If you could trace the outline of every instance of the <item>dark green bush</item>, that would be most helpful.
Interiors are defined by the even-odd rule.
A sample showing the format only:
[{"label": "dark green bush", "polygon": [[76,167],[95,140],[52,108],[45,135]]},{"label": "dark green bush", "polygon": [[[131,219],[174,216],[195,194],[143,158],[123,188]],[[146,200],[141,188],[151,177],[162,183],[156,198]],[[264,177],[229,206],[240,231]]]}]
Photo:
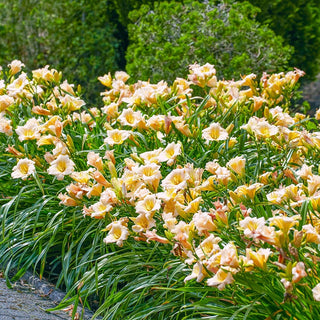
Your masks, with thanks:
[{"label": "dark green bush", "polygon": [[256,16],[259,22],[268,24],[271,29],[278,35],[282,36],[285,42],[294,47],[294,53],[289,62],[290,65],[300,68],[306,72],[306,79],[313,80],[320,70],[320,5],[319,0],[309,0],[311,1],[297,0],[286,1],[280,0],[249,0],[250,3],[260,8],[261,12]]},{"label": "dark green bush", "polygon": [[153,11],[145,4],[138,10],[132,11],[129,16],[133,23],[128,26],[129,32],[129,45],[126,56],[127,60],[127,71],[138,79],[157,81],[163,79],[171,81],[178,76],[183,76],[187,75],[186,65],[196,62],[201,64],[208,62],[216,66],[218,76],[228,78],[239,77],[239,74],[247,74],[251,72],[259,73],[263,71],[276,72],[287,66],[287,62],[291,55],[292,51],[288,45],[283,45],[283,40],[267,27],[262,25],[255,21],[255,16],[259,10],[247,2],[241,3],[214,1],[199,2],[187,0],[183,4],[178,2],[155,2]]}]

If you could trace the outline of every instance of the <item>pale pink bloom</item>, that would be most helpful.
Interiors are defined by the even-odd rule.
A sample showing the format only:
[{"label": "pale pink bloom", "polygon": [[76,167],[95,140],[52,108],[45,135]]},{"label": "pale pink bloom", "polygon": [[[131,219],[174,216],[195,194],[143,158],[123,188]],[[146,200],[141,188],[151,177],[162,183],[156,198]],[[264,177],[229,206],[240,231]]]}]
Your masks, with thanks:
[{"label": "pale pink bloom", "polygon": [[264,121],[260,121],[255,125],[257,126],[252,127],[252,130],[255,135],[259,138],[269,138],[273,136],[278,134],[279,130],[278,127],[274,126],[275,125],[270,125],[267,121],[263,120]]},{"label": "pale pink bloom", "polygon": [[142,200],[138,201],[135,207],[137,213],[141,214],[150,215],[154,214],[154,213],[160,209],[161,205],[161,200],[157,199],[155,195],[148,195]]},{"label": "pale pink bloom", "polygon": [[133,168],[133,170],[131,170],[139,175],[140,175],[143,181],[148,184],[152,184],[154,180],[155,180],[159,181],[162,177],[160,170],[160,166],[154,163],[149,163],[145,165]]},{"label": "pale pink bloom", "polygon": [[279,106],[276,107],[269,110],[269,111],[272,116],[276,122],[276,125],[281,126],[287,127],[294,124],[295,122],[293,118],[288,114],[282,111],[284,110]]},{"label": "pale pink bloom", "polygon": [[101,157],[97,153],[93,152],[89,152],[87,155],[87,164],[92,166],[99,170],[99,171],[103,171],[103,162]]},{"label": "pale pink bloom", "polygon": [[11,125],[12,121],[7,119],[4,117],[5,113],[4,112],[0,112],[0,133],[3,133],[7,135],[7,136],[11,136],[13,134],[12,127]]},{"label": "pale pink bloom", "polygon": [[18,126],[16,130],[16,134],[17,133],[19,137],[18,139],[21,141],[28,140],[39,139],[40,137],[39,127],[39,123],[37,119],[33,118],[32,118],[28,120],[24,126]]},{"label": "pale pink bloom", "polygon": [[35,162],[29,159],[25,158],[23,159],[19,159],[17,165],[13,167],[13,172],[11,173],[11,177],[15,179],[17,178],[21,178],[22,180],[26,180],[26,178],[35,172],[35,165],[34,167]]},{"label": "pale pink bloom", "polygon": [[305,271],[305,266],[303,262],[298,262],[292,269],[292,282],[295,283],[301,280],[301,278],[306,277],[307,275],[307,273]]},{"label": "pale pink bloom", "polygon": [[121,144],[132,135],[131,131],[115,129],[111,130],[108,130],[107,133],[107,138],[103,140],[105,144],[108,144],[112,146],[116,144]]},{"label": "pale pink bloom", "polygon": [[75,96],[75,93],[73,89],[74,85],[75,84],[69,84],[67,80],[64,80],[63,83],[60,84],[60,87],[62,91],[62,95],[63,94],[66,92],[70,94],[71,95]]},{"label": "pale pink bloom", "polygon": [[105,205],[113,205],[118,203],[119,201],[115,192],[112,188],[107,188],[101,193],[100,197],[100,201]]},{"label": "pale pink bloom", "polygon": [[243,231],[245,236],[249,238],[253,238],[253,240],[259,239],[265,225],[265,221],[264,217],[259,218],[253,217],[246,217],[246,218],[240,221],[239,223],[240,227]]},{"label": "pale pink bloom", "polygon": [[312,290],[314,300],[319,301],[320,301],[320,283],[316,285]]},{"label": "pale pink bloom", "polygon": [[217,286],[219,290],[223,290],[227,284],[229,284],[233,283],[234,279],[232,276],[232,274],[221,269],[219,269],[219,270],[215,275],[215,276],[207,280],[207,285],[210,286]]},{"label": "pale pink bloom", "polygon": [[220,261],[220,265],[223,266],[228,266],[232,268],[237,268],[239,265],[239,263],[237,251],[235,246],[233,243],[229,243],[221,250],[220,255],[221,253]]},{"label": "pale pink bloom", "polygon": [[58,196],[58,200],[59,199],[62,201],[58,204],[62,204],[66,206],[77,206],[78,204],[76,200],[69,196],[65,194],[60,193]]},{"label": "pale pink bloom", "polygon": [[181,148],[181,143],[176,143],[172,142],[161,152],[158,158],[158,161],[161,162],[167,162],[167,163],[169,166],[173,164],[176,158],[176,157],[180,155],[182,151]]},{"label": "pale pink bloom", "polygon": [[230,171],[226,168],[225,167],[221,167],[217,169],[216,174],[216,179],[220,184],[227,185],[228,183],[231,179],[231,175]]},{"label": "pale pink bloom", "polygon": [[192,221],[194,224],[197,230],[199,235],[203,235],[203,234],[208,232],[215,231],[217,228],[213,221],[212,216],[207,212],[205,212],[199,211],[193,215]]},{"label": "pale pink bloom", "polygon": [[207,85],[210,87],[214,87],[216,84],[217,80],[215,75],[216,73],[216,69],[215,71],[214,65],[207,63],[205,65],[201,66],[199,64],[195,63],[195,64],[189,66],[190,74],[188,75],[188,79],[196,85],[203,87]]},{"label": "pale pink bloom", "polygon": [[124,241],[127,239],[129,235],[129,231],[127,227],[127,223],[128,219],[126,218],[121,218],[117,221],[115,221],[109,224],[105,229],[105,231],[109,231],[108,235],[102,240],[107,244],[110,243],[116,243],[120,248],[123,244],[123,240]]},{"label": "pale pink bloom", "polygon": [[137,217],[133,218],[135,217],[130,218],[134,223],[133,227],[132,225],[132,230],[137,233],[144,232],[154,227],[156,227],[156,223],[154,219],[153,220],[152,215],[148,214],[141,213]]},{"label": "pale pink bloom", "polygon": [[143,234],[147,237],[147,242],[151,241],[150,240],[165,244],[166,243],[170,243],[170,242],[167,238],[159,236],[156,232],[156,229],[152,229],[154,230],[145,230],[147,231]]},{"label": "pale pink bloom", "polygon": [[268,201],[274,204],[281,204],[285,199],[285,192],[286,192],[285,188],[279,188],[266,195]]},{"label": "pale pink bloom", "polygon": [[88,188],[86,184],[82,184],[78,183],[76,184],[72,183],[66,187],[66,189],[69,195],[73,197],[73,198],[82,199],[84,195],[88,192]]},{"label": "pale pink bloom", "polygon": [[202,131],[202,138],[206,140],[206,142],[215,141],[222,141],[228,139],[228,133],[225,129],[221,127],[219,123],[211,123],[210,126]]},{"label": "pale pink bloom", "polygon": [[66,175],[70,175],[74,170],[74,162],[70,159],[68,155],[59,155],[58,158],[50,163],[50,166],[47,171],[50,175],[54,175],[59,180],[63,180],[64,176]]},{"label": "pale pink bloom", "polygon": [[172,212],[164,213],[166,212],[162,213],[162,218],[164,222],[163,226],[171,232],[175,227],[177,223],[177,219],[175,217]]},{"label": "pale pink bloom", "polygon": [[184,247],[187,249],[191,249],[191,245],[189,241],[189,236],[192,229],[192,225],[188,224],[183,221],[178,221],[180,222],[176,225],[174,227],[171,231],[174,235],[175,233],[174,239],[181,243],[183,247]]},{"label": "pale pink bloom", "polygon": [[192,279],[196,279],[197,282],[201,282],[206,276],[207,273],[206,273],[205,269],[202,264],[201,262],[197,262],[193,265],[193,269],[191,274],[184,279],[184,282],[186,282]]}]

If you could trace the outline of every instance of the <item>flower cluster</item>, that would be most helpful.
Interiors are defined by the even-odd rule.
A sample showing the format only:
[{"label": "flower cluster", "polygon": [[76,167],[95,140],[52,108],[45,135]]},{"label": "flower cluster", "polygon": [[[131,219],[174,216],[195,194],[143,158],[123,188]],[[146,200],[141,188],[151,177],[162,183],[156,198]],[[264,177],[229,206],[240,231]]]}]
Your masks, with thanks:
[{"label": "flower cluster", "polygon": [[[12,170],[12,178],[28,181],[39,174],[46,179],[53,178],[64,183],[65,191],[57,195],[63,205],[81,209],[84,218],[104,219],[106,223],[104,243],[123,246],[130,241],[158,242],[165,246],[171,246],[173,255],[188,267],[184,282],[194,280],[221,290],[230,284],[236,284],[239,274],[262,272],[277,274],[287,295],[297,294],[297,288],[306,284],[311,285],[314,299],[320,302],[319,283],[320,270],[315,266],[319,258],[320,228],[320,182],[317,159],[320,147],[319,125],[315,119],[299,113],[290,116],[289,109],[291,95],[302,72],[298,70],[272,75],[264,74],[260,80],[253,74],[244,76],[238,81],[217,80],[214,66],[207,64],[203,66],[191,65],[188,79],[177,78],[170,87],[164,80],[156,84],[141,81],[128,85],[129,77],[125,72],[117,72],[113,78],[108,74],[98,79],[107,89],[102,94],[104,107],[88,109],[73,86],[62,80],[60,73],[47,67],[33,71],[32,79],[21,71],[22,63],[12,62],[0,85],[0,132],[7,136],[12,145],[7,145],[7,151],[18,160]],[[21,117],[21,104],[27,108],[29,117]],[[33,148],[25,149],[22,144],[32,144]]]}]

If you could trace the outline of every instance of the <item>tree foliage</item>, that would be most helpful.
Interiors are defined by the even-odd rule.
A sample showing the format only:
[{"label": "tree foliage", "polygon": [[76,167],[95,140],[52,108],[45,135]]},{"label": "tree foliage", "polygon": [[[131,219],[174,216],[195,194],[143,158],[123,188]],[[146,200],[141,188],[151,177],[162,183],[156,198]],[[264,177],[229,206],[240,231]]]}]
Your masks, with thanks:
[{"label": "tree foliage", "polygon": [[61,70],[69,81],[79,83],[85,87],[89,101],[99,93],[97,77],[106,71],[114,71],[118,69],[119,53],[119,41],[115,36],[116,28],[114,23],[110,22],[110,6],[108,0],[98,1],[70,0],[66,1],[30,0],[23,0],[19,1],[3,1],[1,6],[0,15],[1,20],[0,29],[0,65],[5,64],[15,58],[21,60],[32,69],[40,67],[48,64],[52,67]]},{"label": "tree foliage", "polygon": [[280,70],[287,65],[291,50],[289,46],[283,45],[281,37],[277,37],[270,29],[256,22],[254,18],[258,10],[249,3],[238,3],[215,1],[208,1],[204,3],[193,1],[185,1],[184,4],[177,2],[167,2],[155,3],[153,11],[149,6],[144,5],[138,10],[132,11],[129,16],[134,23],[129,25],[129,46],[127,52],[127,71],[140,79],[157,81],[161,79],[172,80],[177,76],[184,76],[187,72],[185,66],[197,62],[201,64],[207,62],[216,65],[219,77],[239,77],[239,74],[258,73],[264,71],[272,72]]},{"label": "tree foliage", "polygon": [[282,36],[286,43],[294,47],[294,53],[289,61],[290,65],[300,68],[306,72],[306,77],[311,80],[319,73],[320,67],[320,6],[318,0],[305,1],[301,0],[284,1],[280,0],[275,0],[271,1],[265,0],[248,0],[255,6],[259,7],[261,11],[257,16],[257,20],[268,25],[276,34]]}]

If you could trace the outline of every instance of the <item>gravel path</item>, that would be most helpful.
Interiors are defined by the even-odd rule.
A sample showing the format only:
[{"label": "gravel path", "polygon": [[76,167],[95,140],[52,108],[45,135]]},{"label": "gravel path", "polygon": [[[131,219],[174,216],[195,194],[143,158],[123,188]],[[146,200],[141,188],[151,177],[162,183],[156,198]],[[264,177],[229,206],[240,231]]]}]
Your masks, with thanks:
[{"label": "gravel path", "polygon": [[[61,291],[55,290],[53,286],[37,278],[33,277],[31,273],[27,273],[21,280],[14,284],[13,289],[9,289],[6,284],[5,279],[2,278],[0,272],[0,320],[71,320],[71,316],[65,311],[47,312],[44,310],[55,307],[62,298],[64,294]],[[87,310],[84,319],[88,320],[92,317],[92,313]]]}]

